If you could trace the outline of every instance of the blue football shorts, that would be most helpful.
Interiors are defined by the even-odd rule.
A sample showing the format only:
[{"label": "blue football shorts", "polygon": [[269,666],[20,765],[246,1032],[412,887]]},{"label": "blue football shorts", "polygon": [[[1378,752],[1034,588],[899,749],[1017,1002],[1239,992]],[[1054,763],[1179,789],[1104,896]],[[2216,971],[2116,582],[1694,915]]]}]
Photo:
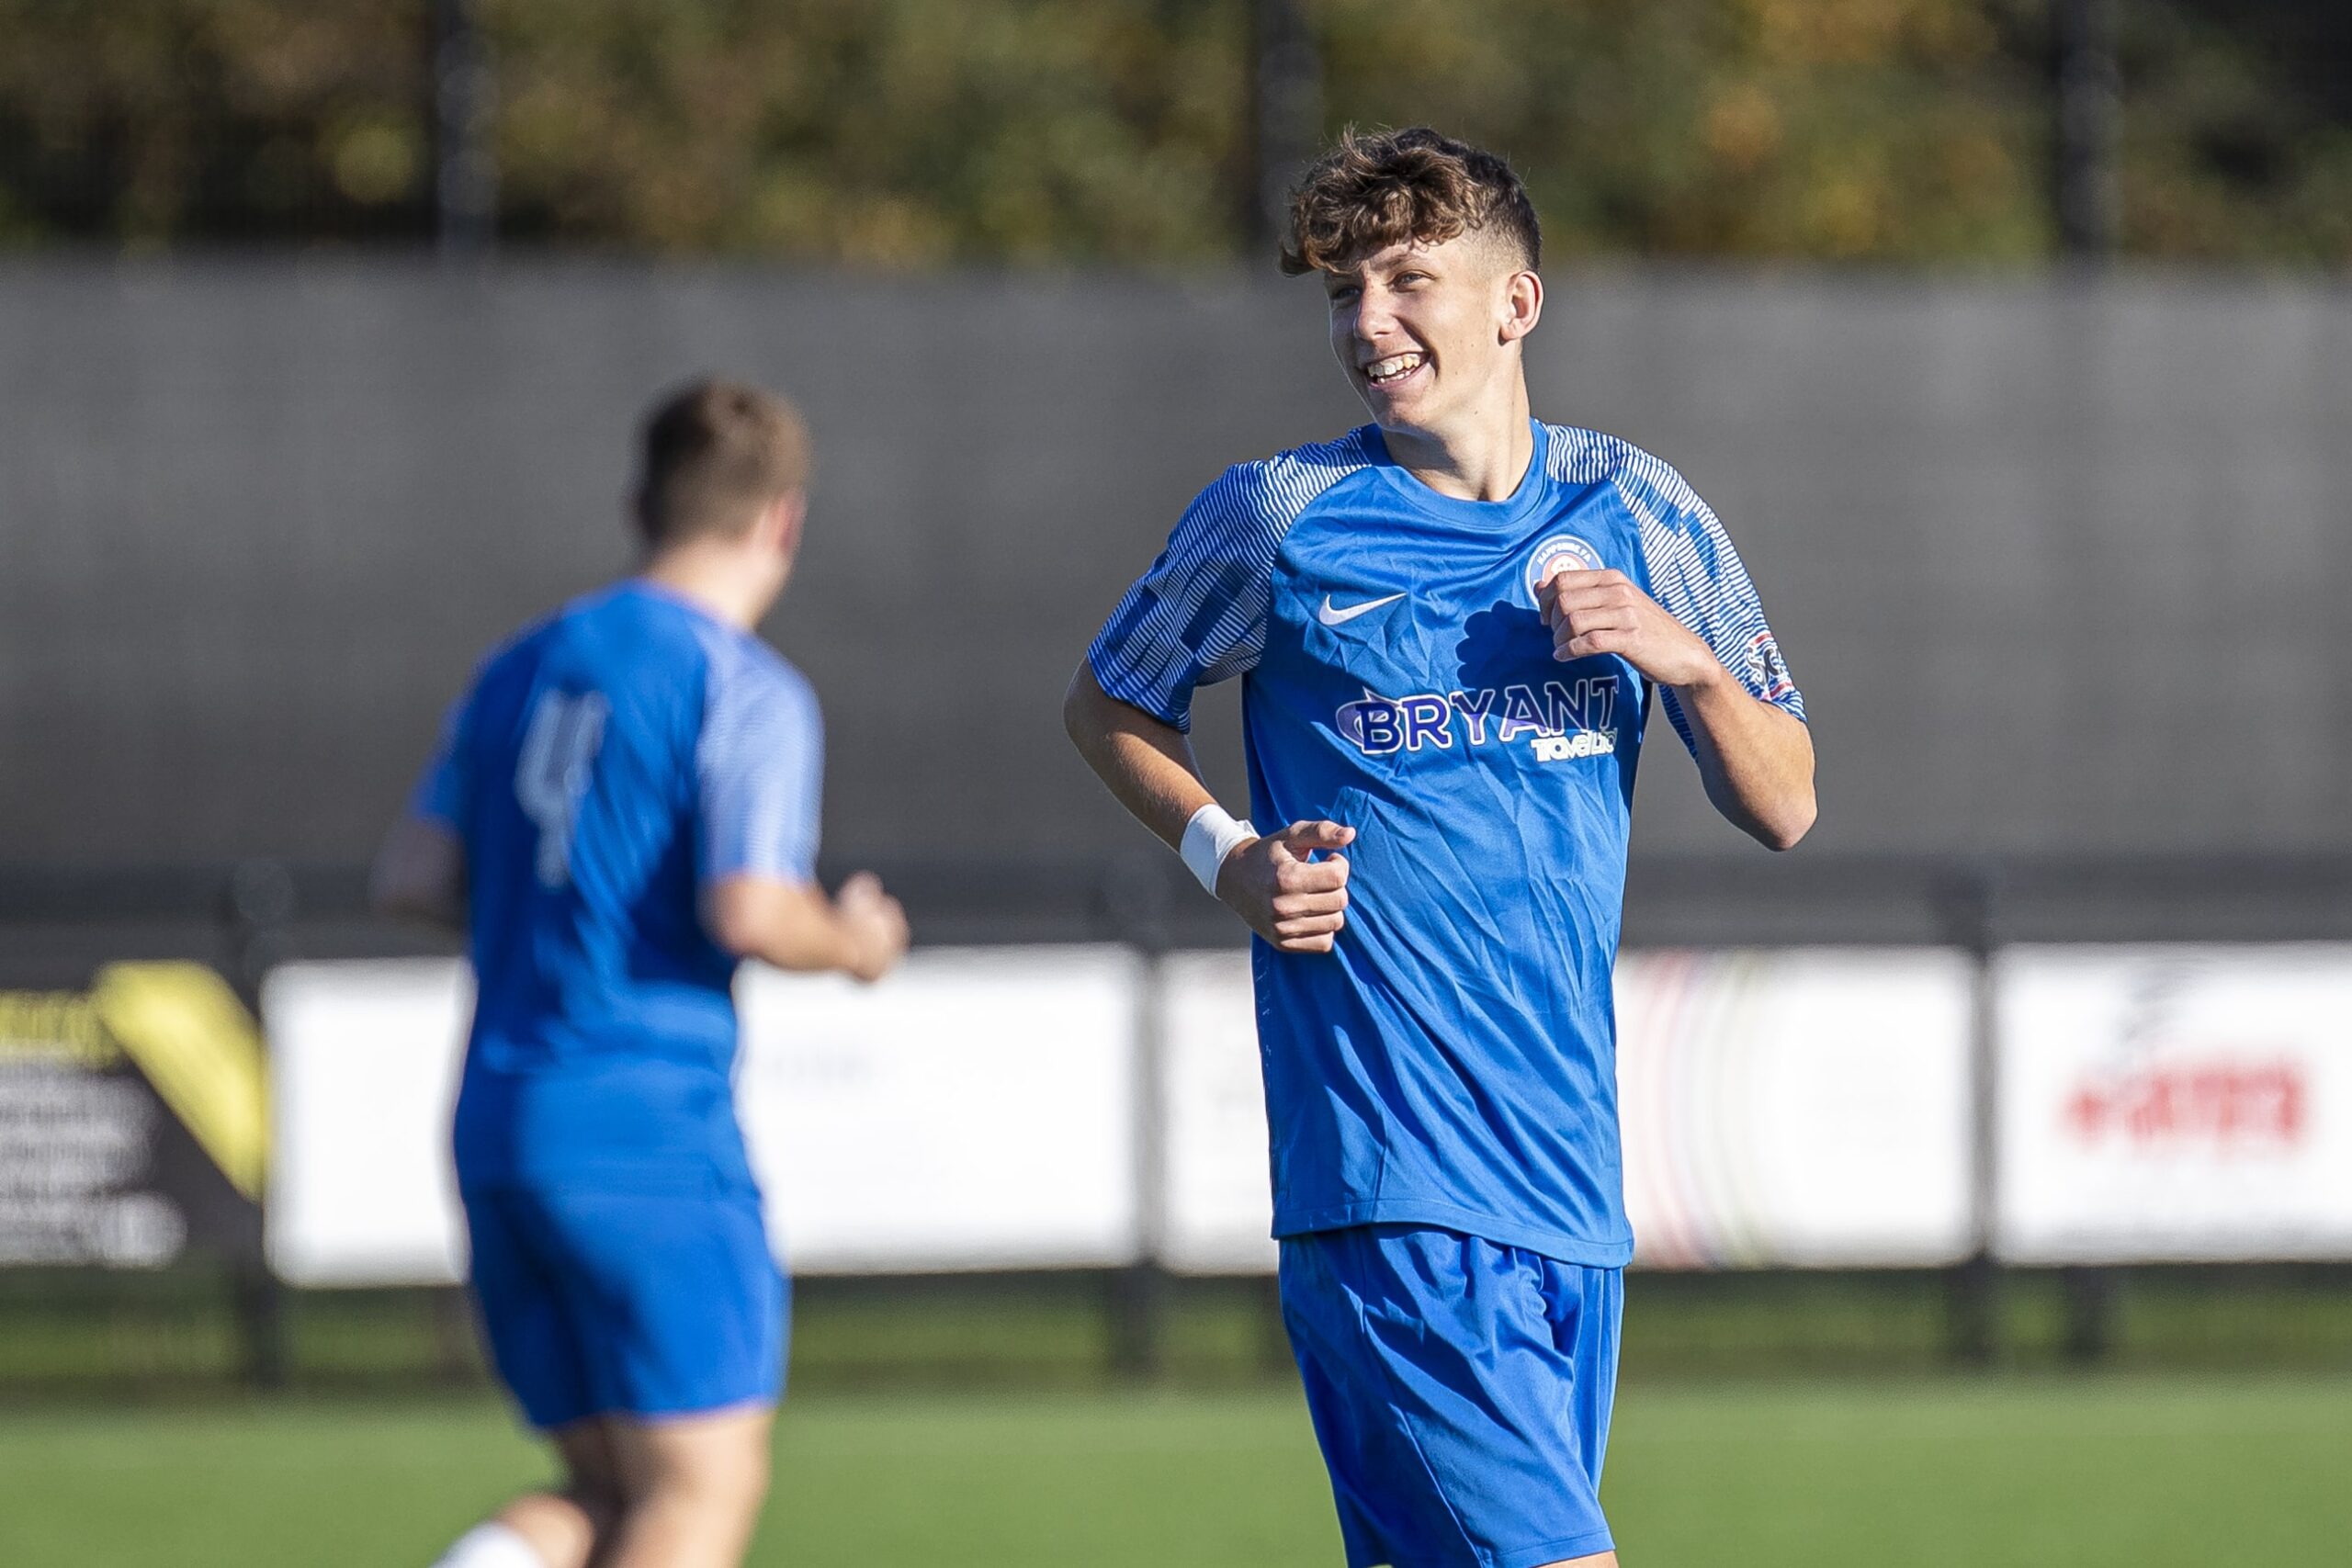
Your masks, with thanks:
[{"label": "blue football shorts", "polygon": [[1374,1224],[1284,1237],[1280,1248],[1283,1312],[1333,1486],[1349,1566],[1527,1568],[1614,1550],[1597,1495],[1614,1390],[1622,1301],[1622,1269],[1577,1266],[1444,1229]]},{"label": "blue football shorts", "polygon": [[472,1291],[494,1368],[533,1426],[547,1430],[600,1414],[660,1418],[777,1401],[781,1394],[788,1320],[788,1289],[770,1253],[756,1192],[695,1195],[533,1182],[474,1188],[462,1194],[472,1246]]}]

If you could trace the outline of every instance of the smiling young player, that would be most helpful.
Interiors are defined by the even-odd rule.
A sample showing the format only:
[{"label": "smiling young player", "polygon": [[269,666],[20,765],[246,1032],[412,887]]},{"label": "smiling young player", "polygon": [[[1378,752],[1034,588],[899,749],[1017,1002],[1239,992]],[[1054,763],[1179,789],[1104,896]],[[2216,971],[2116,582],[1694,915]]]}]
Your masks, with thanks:
[{"label": "smiling young player", "polygon": [[[1521,356],[1543,305],[1536,216],[1504,162],[1423,129],[1347,139],[1310,171],[1295,196],[1283,270],[1323,277],[1335,353],[1374,421],[1334,441],[1232,468],[1191,505],[1159,558],[1115,608],[1074,681],[1064,716],[1075,743],[1119,799],[1252,929],[1283,1308],[1353,1566],[1613,1564],[1615,1546],[1596,1498],[1614,1383],[1622,1269],[1634,1249],[1621,1199],[1611,989],[1635,763],[1654,702],[1689,745],[1717,809],[1770,847],[1792,847],[1814,821],[1813,754],[1802,705],[1744,569],[1714,516],[1668,466],[1613,437],[1532,419]],[[1186,737],[1193,689],[1239,674],[1253,812],[1272,832],[1230,818],[1201,782]]]}]

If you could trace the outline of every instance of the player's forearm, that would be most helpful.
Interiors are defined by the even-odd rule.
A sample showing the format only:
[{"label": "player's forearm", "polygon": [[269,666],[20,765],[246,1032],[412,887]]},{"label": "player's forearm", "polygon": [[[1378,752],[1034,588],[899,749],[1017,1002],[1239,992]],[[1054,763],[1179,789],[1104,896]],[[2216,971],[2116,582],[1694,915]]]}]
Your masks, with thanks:
[{"label": "player's forearm", "polygon": [[758,960],[783,970],[808,973],[851,969],[857,956],[854,936],[820,889],[772,878],[732,878],[711,893],[706,920],[714,940],[722,949],[739,958]]},{"label": "player's forearm", "polygon": [[1171,848],[1181,847],[1187,824],[1214,796],[1201,778],[1188,739],[1182,732],[1103,692],[1090,667],[1082,662],[1070,683],[1064,708],[1065,728],[1082,757],[1125,807]]},{"label": "player's forearm", "polygon": [[903,909],[871,873],[860,873],[845,880],[838,896],[830,899],[819,886],[777,875],[746,874],[727,877],[706,890],[703,919],[712,940],[735,957],[760,960],[782,970],[807,973],[839,972],[869,983],[881,978],[905,955],[910,937]]},{"label": "player's forearm", "polygon": [[845,925],[828,910],[778,924],[762,931],[732,950],[738,957],[755,959],[782,970],[798,973],[848,973],[855,969],[858,949]]},{"label": "player's forearm", "polygon": [[1726,818],[1771,850],[1785,851],[1802,840],[1815,820],[1815,754],[1808,727],[1796,717],[1753,696],[1727,673],[1676,689],[1676,694],[1696,739],[1700,768],[1708,798]]}]

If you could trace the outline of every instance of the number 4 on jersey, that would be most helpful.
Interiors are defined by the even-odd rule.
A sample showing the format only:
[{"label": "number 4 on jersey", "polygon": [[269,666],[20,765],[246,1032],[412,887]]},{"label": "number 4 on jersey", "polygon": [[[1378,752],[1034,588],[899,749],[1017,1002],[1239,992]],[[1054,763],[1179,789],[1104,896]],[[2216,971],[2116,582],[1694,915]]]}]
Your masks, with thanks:
[{"label": "number 4 on jersey", "polygon": [[579,804],[586,791],[609,711],[608,699],[599,692],[574,694],[548,690],[535,706],[516,760],[515,794],[523,812],[539,828],[536,871],[541,885],[553,890],[570,882],[571,845]]}]

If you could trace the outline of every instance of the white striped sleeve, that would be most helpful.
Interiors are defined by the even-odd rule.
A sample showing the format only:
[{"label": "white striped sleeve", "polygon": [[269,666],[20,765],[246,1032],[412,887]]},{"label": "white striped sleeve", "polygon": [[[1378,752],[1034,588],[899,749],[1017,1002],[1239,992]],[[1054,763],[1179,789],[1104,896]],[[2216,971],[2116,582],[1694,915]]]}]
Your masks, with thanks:
[{"label": "white striped sleeve", "polygon": [[[1611,478],[1637,520],[1649,594],[1705,640],[1725,668],[1755,696],[1803,720],[1805,705],[1766,617],[1748,573],[1717,516],[1672,468],[1648,454],[1619,443],[1623,454]],[[1673,691],[1662,695],[1668,716],[1687,745],[1696,749],[1689,720]]]},{"label": "white striped sleeve", "polygon": [[1252,463],[1233,467],[1193,500],[1149,570],[1128,590],[1088,650],[1089,664],[1104,692],[1182,730],[1189,730],[1191,696],[1195,687],[1232,678],[1253,669],[1264,646],[1274,562],[1289,517],[1296,514],[1269,478],[1270,465]]},{"label": "white striped sleeve", "polygon": [[1236,465],[1195,498],[1149,570],[1128,590],[1088,650],[1088,662],[1102,690],[1182,730],[1188,730],[1193,690],[1244,674],[1255,667],[1266,643],[1276,558],[1290,527],[1326,491],[1374,462],[1371,427],[1361,427],[1336,440],[1297,447],[1267,460]]}]

